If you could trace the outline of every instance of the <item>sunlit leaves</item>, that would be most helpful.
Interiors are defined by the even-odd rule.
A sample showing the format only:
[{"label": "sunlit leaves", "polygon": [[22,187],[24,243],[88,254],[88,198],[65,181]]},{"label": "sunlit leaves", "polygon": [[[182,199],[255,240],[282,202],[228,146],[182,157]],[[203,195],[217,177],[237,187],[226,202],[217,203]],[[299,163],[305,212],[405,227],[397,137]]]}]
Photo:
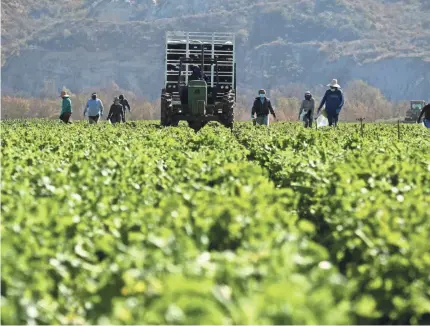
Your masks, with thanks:
[{"label": "sunlit leaves", "polygon": [[429,161],[427,133],[416,126],[405,127],[403,141],[397,141],[393,126],[368,125],[363,139],[355,125],[341,124],[337,130],[304,130],[300,124],[276,124],[270,128],[255,128],[248,124],[237,124],[233,132],[217,125],[209,125],[197,133],[188,128],[159,128],[157,124],[144,122],[119,126],[78,123],[68,126],[49,121],[2,121],[2,323],[151,324],[288,324],[378,323],[383,320],[407,323],[422,323],[428,311],[430,257],[429,252]]}]

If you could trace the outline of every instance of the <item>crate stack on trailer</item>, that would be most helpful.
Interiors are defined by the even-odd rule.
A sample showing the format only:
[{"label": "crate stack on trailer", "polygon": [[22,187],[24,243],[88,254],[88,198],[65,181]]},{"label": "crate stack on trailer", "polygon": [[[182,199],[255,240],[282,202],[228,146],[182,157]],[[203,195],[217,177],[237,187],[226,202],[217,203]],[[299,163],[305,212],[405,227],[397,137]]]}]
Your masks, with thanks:
[{"label": "crate stack on trailer", "polygon": [[[192,74],[192,69],[189,64],[184,64],[180,78],[178,74],[180,62],[180,58],[191,58],[200,61],[203,53],[204,57],[204,61],[217,60],[218,70],[219,86],[217,91],[219,100],[223,97],[223,94],[231,90],[235,91],[236,87],[235,50],[235,38],[233,33],[215,33],[193,32],[166,32],[166,39],[165,68],[165,88],[167,92],[172,94],[173,104],[180,102],[178,85],[188,85],[188,77]],[[212,88],[216,86],[216,74],[214,65],[209,64],[205,64],[202,71],[208,78],[208,91],[211,92]],[[178,78],[181,79],[178,84]]]}]

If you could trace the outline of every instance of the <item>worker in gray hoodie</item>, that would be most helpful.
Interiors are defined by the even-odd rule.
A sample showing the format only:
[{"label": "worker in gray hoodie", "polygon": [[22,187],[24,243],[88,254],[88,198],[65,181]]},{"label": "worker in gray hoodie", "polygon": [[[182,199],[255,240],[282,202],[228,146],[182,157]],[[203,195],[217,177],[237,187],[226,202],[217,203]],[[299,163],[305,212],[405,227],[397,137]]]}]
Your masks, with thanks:
[{"label": "worker in gray hoodie", "polygon": [[315,108],[315,101],[312,95],[308,90],[305,94],[305,98],[302,102],[299,113],[299,120],[303,120],[305,128],[310,128],[312,127],[313,115]]},{"label": "worker in gray hoodie", "polygon": [[93,93],[91,99],[89,99],[86,105],[84,112],[84,116],[88,115],[90,124],[97,124],[100,118],[103,114],[104,109],[102,101],[98,98],[96,93]]}]

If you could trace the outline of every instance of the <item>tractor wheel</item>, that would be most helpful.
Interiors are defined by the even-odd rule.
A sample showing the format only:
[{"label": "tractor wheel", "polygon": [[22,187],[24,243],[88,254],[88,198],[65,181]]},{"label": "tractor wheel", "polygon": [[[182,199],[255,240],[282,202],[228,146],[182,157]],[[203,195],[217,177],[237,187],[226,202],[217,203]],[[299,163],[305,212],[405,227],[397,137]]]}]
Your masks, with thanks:
[{"label": "tractor wheel", "polygon": [[172,125],[172,121],[171,117],[172,111],[172,99],[171,94],[167,93],[163,89],[161,97],[161,125],[164,126],[168,126]]},{"label": "tractor wheel", "polygon": [[223,99],[223,115],[222,113],[223,118],[222,118],[224,126],[228,128],[232,129],[234,124],[234,115],[235,99],[235,95],[233,91],[231,91],[225,95]]}]

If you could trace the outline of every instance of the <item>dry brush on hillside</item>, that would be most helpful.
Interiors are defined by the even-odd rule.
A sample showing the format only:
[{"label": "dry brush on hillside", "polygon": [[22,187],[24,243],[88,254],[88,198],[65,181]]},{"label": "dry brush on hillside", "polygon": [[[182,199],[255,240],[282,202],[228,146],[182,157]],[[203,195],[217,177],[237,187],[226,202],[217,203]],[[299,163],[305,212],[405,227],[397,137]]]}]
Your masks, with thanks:
[{"label": "dry brush on hillside", "polygon": [[[356,80],[348,84],[345,89],[346,103],[341,118],[345,121],[354,121],[358,118],[365,118],[369,121],[398,118],[403,117],[408,107],[408,103],[393,103],[387,100],[377,88],[371,86],[360,80]],[[47,118],[54,119],[58,118],[61,104],[59,98],[51,94],[38,98],[28,98],[3,96],[1,100],[2,113],[1,119],[28,118]],[[103,102],[107,112],[114,97],[124,93],[132,105],[132,110],[129,120],[152,120],[160,118],[160,100],[153,101],[137,96],[131,92],[122,90],[114,86],[98,91],[98,95]],[[297,120],[301,100],[306,89],[301,84],[289,84],[289,85],[271,90],[270,95],[279,119],[289,121]],[[256,95],[248,91],[241,92],[239,89],[236,106],[236,120],[248,120],[253,100]],[[71,94],[74,112],[72,118],[76,120],[83,119],[83,109],[93,90],[89,90],[85,93]],[[317,106],[323,94],[324,89],[315,88],[312,92],[315,97]]]}]

